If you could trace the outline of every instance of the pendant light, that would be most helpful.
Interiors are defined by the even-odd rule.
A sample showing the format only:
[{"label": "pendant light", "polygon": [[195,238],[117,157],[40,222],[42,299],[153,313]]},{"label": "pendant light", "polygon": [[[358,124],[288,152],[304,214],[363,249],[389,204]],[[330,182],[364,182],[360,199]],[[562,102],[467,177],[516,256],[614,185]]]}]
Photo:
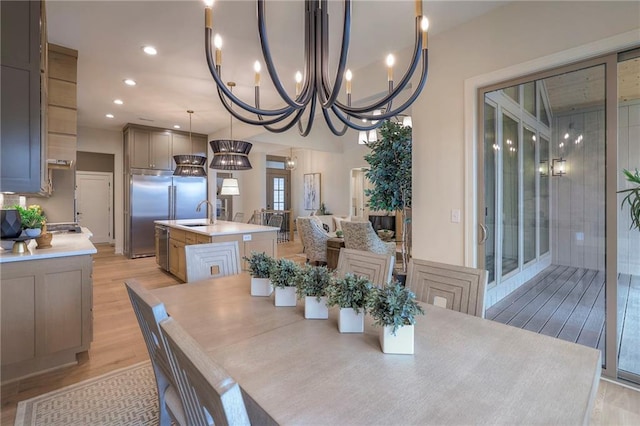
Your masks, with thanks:
[{"label": "pendant light", "polygon": [[[252,168],[248,155],[252,147],[250,142],[233,139],[233,118],[230,114],[230,138],[214,140],[210,141],[210,145],[214,154],[209,167],[213,169],[222,170],[247,170]],[[235,86],[235,82],[227,82],[231,92]]]},{"label": "pendant light", "polygon": [[[176,163],[176,168],[173,174],[174,176],[195,177],[202,177],[206,176],[205,163],[206,165],[206,157],[195,155],[191,155],[174,155],[173,157]],[[192,147],[192,118],[193,110],[187,110],[189,117],[189,136],[190,144]]]},{"label": "pendant light", "polygon": [[297,158],[293,156],[293,150],[294,149],[290,148],[290,156],[286,158],[285,163],[285,169],[288,170],[295,170],[297,166]]}]

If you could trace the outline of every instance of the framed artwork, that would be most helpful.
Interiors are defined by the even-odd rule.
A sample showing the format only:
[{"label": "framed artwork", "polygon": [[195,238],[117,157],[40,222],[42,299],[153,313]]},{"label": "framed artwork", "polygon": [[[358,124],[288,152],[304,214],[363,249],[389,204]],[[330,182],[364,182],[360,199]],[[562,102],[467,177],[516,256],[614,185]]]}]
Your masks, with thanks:
[{"label": "framed artwork", "polygon": [[311,174],[304,174],[304,210],[316,210],[320,208],[321,182],[321,173],[313,173]]}]

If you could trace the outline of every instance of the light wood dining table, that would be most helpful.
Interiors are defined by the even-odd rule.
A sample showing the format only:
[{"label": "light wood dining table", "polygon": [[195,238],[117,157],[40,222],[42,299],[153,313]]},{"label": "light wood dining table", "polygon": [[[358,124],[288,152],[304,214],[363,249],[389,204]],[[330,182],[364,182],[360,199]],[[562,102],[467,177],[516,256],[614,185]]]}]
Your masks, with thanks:
[{"label": "light wood dining table", "polygon": [[331,308],[329,320],[305,320],[303,302],[294,308],[274,307],[273,297],[251,297],[249,275],[242,274],[153,290],[154,294],[165,304],[168,314],[180,323],[218,364],[223,366],[242,388],[249,411],[265,411],[255,415],[258,423],[340,425],[382,424],[386,425],[469,424],[556,424],[567,425],[588,423],[596,394],[600,375],[600,351],[476,317],[424,304],[426,315],[418,317],[415,327],[415,355],[392,355],[382,353],[372,317],[365,317],[365,334],[340,334],[337,329],[337,308]]}]

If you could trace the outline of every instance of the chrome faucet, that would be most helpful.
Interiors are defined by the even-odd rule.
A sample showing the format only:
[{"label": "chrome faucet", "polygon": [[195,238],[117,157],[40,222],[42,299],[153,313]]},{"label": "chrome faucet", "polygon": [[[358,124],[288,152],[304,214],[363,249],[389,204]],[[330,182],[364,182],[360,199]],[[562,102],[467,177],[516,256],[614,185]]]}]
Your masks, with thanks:
[{"label": "chrome faucet", "polygon": [[211,202],[205,199],[206,200],[203,200],[198,204],[196,208],[196,212],[200,212],[202,204],[207,204],[207,217],[209,224],[214,224],[214,210],[213,206]]}]

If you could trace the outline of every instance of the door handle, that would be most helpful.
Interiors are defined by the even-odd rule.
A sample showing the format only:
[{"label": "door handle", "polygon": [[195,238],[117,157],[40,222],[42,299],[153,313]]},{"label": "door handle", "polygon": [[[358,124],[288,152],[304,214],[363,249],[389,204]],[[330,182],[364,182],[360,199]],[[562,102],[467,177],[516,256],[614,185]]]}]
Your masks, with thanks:
[{"label": "door handle", "polygon": [[485,225],[481,223],[479,223],[480,228],[482,231],[482,237],[479,241],[478,243],[480,244],[484,244],[486,241],[488,237],[488,231]]}]

